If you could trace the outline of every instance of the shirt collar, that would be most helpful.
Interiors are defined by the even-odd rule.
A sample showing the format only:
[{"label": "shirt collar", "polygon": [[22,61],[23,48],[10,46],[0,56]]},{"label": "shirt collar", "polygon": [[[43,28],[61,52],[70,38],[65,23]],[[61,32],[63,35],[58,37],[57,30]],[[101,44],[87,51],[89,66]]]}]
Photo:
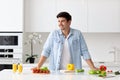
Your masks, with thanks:
[{"label": "shirt collar", "polygon": [[[74,29],[70,28],[70,32],[69,35],[72,35],[73,34],[73,30]],[[61,30],[59,28],[59,34],[62,35],[63,35]]]}]

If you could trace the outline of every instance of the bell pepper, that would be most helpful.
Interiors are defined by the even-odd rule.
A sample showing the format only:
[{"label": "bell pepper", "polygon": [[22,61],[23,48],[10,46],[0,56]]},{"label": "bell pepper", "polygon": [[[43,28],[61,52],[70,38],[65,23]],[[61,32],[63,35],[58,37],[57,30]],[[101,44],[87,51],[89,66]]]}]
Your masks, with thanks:
[{"label": "bell pepper", "polygon": [[67,64],[67,70],[74,70],[74,64]]}]

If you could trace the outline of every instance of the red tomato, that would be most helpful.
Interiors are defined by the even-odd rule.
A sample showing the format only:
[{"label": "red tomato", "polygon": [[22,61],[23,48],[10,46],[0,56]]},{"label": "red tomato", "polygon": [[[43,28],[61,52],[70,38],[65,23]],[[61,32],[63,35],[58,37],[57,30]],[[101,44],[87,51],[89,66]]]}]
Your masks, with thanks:
[{"label": "red tomato", "polygon": [[47,74],[51,72],[48,70],[37,69],[33,69],[32,72],[35,73],[46,73]]},{"label": "red tomato", "polygon": [[46,72],[47,73],[49,73],[48,69]]},{"label": "red tomato", "polygon": [[106,71],[107,67],[103,65],[101,65],[100,68],[101,71]]}]

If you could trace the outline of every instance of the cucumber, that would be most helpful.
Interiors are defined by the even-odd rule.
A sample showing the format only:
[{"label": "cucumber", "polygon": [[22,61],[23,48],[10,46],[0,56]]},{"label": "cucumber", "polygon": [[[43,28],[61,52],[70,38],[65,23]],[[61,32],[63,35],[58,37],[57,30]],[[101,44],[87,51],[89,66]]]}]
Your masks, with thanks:
[{"label": "cucumber", "polygon": [[84,69],[76,69],[75,71],[76,73],[83,72],[84,72]]}]

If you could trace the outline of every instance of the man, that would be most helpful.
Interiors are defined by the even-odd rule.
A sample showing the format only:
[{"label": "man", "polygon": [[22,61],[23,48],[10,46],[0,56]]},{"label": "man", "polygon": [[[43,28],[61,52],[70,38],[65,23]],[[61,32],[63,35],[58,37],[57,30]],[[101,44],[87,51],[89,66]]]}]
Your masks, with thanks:
[{"label": "man", "polygon": [[94,65],[92,61],[89,53],[88,50],[87,46],[81,32],[78,30],[70,28],[71,23],[72,19],[70,14],[66,12],[60,12],[57,16],[58,21],[58,25],[60,29],[58,30],[54,30],[56,31],[51,32],[44,46],[40,59],[36,68],[40,68],[48,57],[50,57],[49,64],[49,69],[51,70],[55,70],[66,69],[66,65],[71,63],[75,65],[75,69],[81,69],[82,67],[81,56],[83,56],[83,59],[86,61],[90,68],[95,70],[97,69]]}]

